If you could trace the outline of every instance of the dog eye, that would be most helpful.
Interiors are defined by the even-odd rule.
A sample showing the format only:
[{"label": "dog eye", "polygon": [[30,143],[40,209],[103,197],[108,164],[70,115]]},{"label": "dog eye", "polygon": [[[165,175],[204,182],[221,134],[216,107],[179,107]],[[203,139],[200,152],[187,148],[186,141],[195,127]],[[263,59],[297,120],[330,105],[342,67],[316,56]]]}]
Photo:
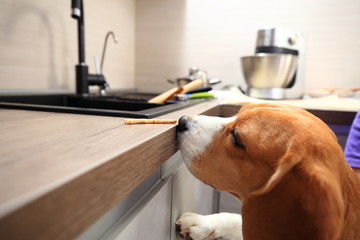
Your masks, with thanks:
[{"label": "dog eye", "polygon": [[235,127],[233,130],[232,128],[231,135],[231,139],[233,144],[237,147],[243,149],[245,149],[245,145],[241,142],[238,132],[238,131]]}]

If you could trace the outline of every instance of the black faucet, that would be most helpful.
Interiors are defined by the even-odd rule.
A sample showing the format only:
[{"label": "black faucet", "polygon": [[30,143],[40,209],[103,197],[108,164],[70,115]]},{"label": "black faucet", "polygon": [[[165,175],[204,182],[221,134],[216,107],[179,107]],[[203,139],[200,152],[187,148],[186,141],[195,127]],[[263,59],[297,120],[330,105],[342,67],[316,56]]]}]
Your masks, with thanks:
[{"label": "black faucet", "polygon": [[108,85],[107,81],[105,79],[104,75],[100,74],[88,74],[88,67],[85,62],[85,46],[84,23],[84,17],[83,0],[72,0],[71,7],[72,10],[71,13],[72,18],[77,19],[78,23],[78,45],[79,63],[75,66],[76,76],[76,93],[80,95],[89,95],[89,85],[96,85],[100,87],[100,90],[105,90]]}]

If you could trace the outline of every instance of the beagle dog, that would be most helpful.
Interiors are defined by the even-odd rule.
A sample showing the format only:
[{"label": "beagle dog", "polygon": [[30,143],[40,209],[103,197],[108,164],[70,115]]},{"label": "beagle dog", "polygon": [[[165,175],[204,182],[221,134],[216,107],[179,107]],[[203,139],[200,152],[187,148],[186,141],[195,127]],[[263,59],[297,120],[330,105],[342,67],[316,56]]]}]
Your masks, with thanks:
[{"label": "beagle dog", "polygon": [[196,240],[214,238],[256,240],[310,240],[360,240],[360,179],[344,159],[343,152],[334,134],[325,123],[305,110],[283,104],[245,104],[236,116],[228,118],[201,116],[185,116],[179,119],[178,130],[180,149],[185,163],[192,174],[205,183],[219,190],[227,192],[242,201],[242,216],[218,214],[203,216],[192,213],[185,213],[176,222],[183,237]]}]

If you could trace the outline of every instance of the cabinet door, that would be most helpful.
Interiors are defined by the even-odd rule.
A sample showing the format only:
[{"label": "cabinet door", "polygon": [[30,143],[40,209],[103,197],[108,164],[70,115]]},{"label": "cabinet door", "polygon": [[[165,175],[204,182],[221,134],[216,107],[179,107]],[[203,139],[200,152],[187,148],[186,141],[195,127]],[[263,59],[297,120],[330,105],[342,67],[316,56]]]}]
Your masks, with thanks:
[{"label": "cabinet door", "polygon": [[171,227],[171,239],[174,240],[176,239],[175,230],[175,221],[182,213],[187,212],[193,212],[201,214],[210,214],[214,213],[216,194],[214,189],[198,180],[191,174],[184,164],[182,164],[174,175],[173,178],[172,206]]},{"label": "cabinet door", "polygon": [[171,191],[172,183],[171,185],[171,179],[167,181],[161,180],[166,183],[156,187],[146,196],[145,196],[141,203],[134,207],[134,211],[128,216],[126,216],[126,222],[123,222],[113,229],[106,239],[127,240],[163,240],[170,239],[170,230],[169,223],[171,215]]}]

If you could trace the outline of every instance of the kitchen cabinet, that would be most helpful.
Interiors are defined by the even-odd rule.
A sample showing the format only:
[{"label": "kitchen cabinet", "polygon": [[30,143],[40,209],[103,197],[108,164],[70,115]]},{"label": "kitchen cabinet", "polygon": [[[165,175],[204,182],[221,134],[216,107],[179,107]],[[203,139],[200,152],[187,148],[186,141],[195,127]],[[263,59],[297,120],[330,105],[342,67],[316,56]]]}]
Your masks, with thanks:
[{"label": "kitchen cabinet", "polygon": [[151,240],[162,239],[170,239],[170,231],[169,222],[171,214],[171,179],[166,181],[162,181],[149,192],[147,196],[145,196],[145,200],[135,207],[129,217],[120,225],[111,231],[105,239],[123,240],[128,239],[138,240],[147,239]]},{"label": "kitchen cabinet", "polygon": [[116,206],[106,214],[92,226],[77,238],[79,240],[101,239],[106,240],[123,240],[127,239],[136,240],[176,240],[175,225],[175,221],[182,213],[190,211],[202,214],[210,214],[217,211],[217,203],[218,193],[211,187],[205,184],[193,177],[184,164],[178,151],[145,181]]},{"label": "kitchen cabinet", "polygon": [[[218,196],[217,192],[211,187],[205,184],[193,177],[184,164],[182,164],[172,178],[172,182],[173,186],[172,191],[172,208],[171,223],[175,223],[176,219],[181,216],[182,213],[187,212],[193,212],[201,214],[209,214],[217,212],[217,200]],[[170,224],[171,230],[171,240],[176,240],[175,229],[175,224]]]}]

